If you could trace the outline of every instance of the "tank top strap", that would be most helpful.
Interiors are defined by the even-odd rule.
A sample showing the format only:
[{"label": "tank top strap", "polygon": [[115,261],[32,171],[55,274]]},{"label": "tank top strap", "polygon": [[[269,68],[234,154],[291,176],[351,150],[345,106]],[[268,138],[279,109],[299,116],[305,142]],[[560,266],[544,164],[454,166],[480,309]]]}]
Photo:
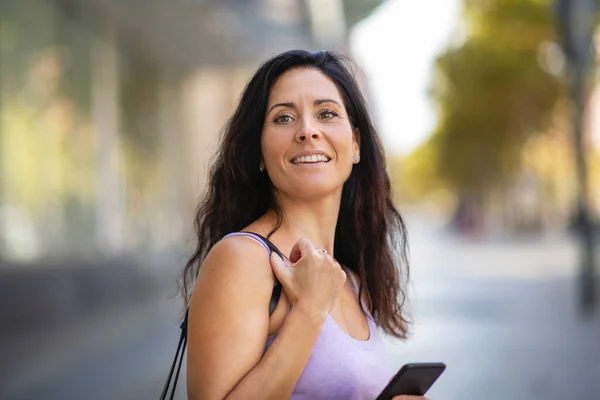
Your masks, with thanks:
[{"label": "tank top strap", "polygon": [[345,267],[344,268],[346,274],[350,279],[352,286],[354,289],[357,295],[358,295],[359,291],[359,287],[358,283],[354,274],[349,268]]},{"label": "tank top strap", "polygon": [[[360,291],[358,282],[353,272],[348,268],[344,266],[343,268],[345,271],[347,276],[350,280],[355,292],[358,297],[359,295],[359,291]],[[371,315],[367,306],[361,297],[359,299],[361,306],[367,315],[370,317]]]},{"label": "tank top strap", "polygon": [[243,236],[253,240],[258,243],[264,248],[266,252],[268,257],[270,257],[271,251],[271,250],[267,244],[258,236],[250,232],[245,232],[241,231],[239,232],[233,232],[226,235],[222,238],[224,239],[231,236]]}]

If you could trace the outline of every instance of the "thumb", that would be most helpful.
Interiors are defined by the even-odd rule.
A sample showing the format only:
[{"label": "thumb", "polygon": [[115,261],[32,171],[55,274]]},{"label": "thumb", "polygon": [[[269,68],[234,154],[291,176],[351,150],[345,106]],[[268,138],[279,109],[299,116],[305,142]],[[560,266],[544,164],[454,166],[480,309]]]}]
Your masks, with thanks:
[{"label": "thumb", "polygon": [[287,282],[288,279],[291,273],[290,269],[282,259],[275,252],[271,252],[270,257],[270,263],[273,271],[277,279],[281,282]]},{"label": "thumb", "polygon": [[295,263],[306,254],[312,253],[315,249],[314,245],[309,240],[305,238],[300,238],[294,245],[291,251],[290,256],[290,261]]}]

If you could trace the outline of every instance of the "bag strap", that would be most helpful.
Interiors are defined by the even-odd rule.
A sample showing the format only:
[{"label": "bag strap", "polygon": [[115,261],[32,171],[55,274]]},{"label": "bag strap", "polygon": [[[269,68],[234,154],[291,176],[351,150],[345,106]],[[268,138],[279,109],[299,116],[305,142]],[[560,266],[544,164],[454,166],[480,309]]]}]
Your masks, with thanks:
[{"label": "bag strap", "polygon": [[[180,326],[181,332],[178,345],[169,373],[161,394],[160,400],[166,400],[168,392],[172,380],[173,383],[169,400],[173,400],[182,364],[187,343],[187,328],[189,311],[189,307],[186,311],[185,316]],[[269,305],[269,315],[272,315],[275,309],[281,295],[282,287],[281,283],[276,278]],[[286,258],[276,246],[266,238],[254,232],[246,232],[255,237],[267,245],[271,251],[276,253],[285,262]],[[176,364],[178,369],[175,371]]]},{"label": "bag strap", "polygon": [[[186,346],[187,342],[187,325],[189,309],[186,312],[184,319],[180,326],[181,332],[179,341],[177,349],[174,357],[173,362],[166,381],[161,394],[160,400],[166,400],[167,393],[172,380],[173,384],[171,391],[171,395],[169,396],[169,400],[173,400],[176,390],[179,375],[184,356]],[[173,378],[173,373],[177,364],[177,370],[173,380]]]},{"label": "bag strap", "polygon": [[[275,281],[269,305],[269,315],[271,315],[274,311],[281,295],[282,287],[281,283],[275,278]],[[267,245],[271,251],[276,253],[285,262],[286,258],[280,250],[268,239],[256,233],[252,232],[247,232],[256,237]]]}]

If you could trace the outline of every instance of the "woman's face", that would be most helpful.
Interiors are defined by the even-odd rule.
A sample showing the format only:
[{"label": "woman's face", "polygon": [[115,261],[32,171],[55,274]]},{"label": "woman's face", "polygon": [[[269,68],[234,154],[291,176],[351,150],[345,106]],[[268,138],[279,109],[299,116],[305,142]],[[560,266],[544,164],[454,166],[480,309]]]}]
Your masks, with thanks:
[{"label": "woman's face", "polygon": [[271,89],[261,138],[262,160],[266,172],[277,189],[294,198],[314,198],[339,191],[351,173],[353,162],[353,156],[359,154],[358,131],[353,131],[341,97],[334,83],[317,69],[309,68],[296,68],[288,71],[277,80]]}]

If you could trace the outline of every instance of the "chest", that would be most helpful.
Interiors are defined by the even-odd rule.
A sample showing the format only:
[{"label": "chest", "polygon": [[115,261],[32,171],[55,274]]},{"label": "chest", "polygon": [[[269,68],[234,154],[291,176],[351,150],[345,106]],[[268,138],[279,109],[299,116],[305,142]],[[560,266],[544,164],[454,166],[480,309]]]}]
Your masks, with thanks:
[{"label": "chest", "polygon": [[364,341],[369,339],[369,328],[366,313],[359,300],[355,289],[347,283],[344,288],[330,314],[331,317],[342,331],[353,338]]},{"label": "chest", "polygon": [[296,386],[292,399],[323,399],[342,398],[351,400],[374,399],[388,382],[392,372],[383,343],[377,331],[374,323],[368,322],[368,340],[358,340],[350,336],[341,329],[330,316],[326,321],[314,347],[309,360]]}]

